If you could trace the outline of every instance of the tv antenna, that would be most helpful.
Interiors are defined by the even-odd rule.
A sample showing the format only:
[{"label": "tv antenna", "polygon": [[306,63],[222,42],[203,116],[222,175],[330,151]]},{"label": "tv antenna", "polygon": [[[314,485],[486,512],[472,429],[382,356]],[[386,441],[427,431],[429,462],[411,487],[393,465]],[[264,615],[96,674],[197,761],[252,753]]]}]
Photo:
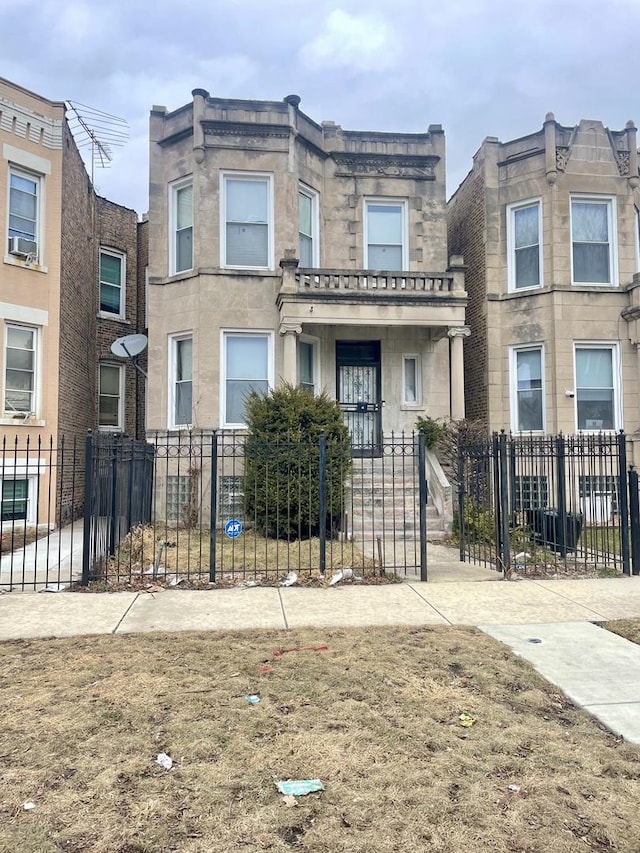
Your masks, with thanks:
[{"label": "tv antenna", "polygon": [[148,341],[147,337],[143,334],[130,334],[117,339],[112,343],[110,348],[112,353],[116,356],[122,358],[127,358],[136,370],[146,379],[148,374],[141,368],[136,359],[139,354],[143,352],[147,345]]},{"label": "tv antenna", "polygon": [[69,125],[79,150],[91,148],[90,158],[91,166],[91,180],[93,185],[95,168],[109,168],[113,157],[113,149],[123,147],[129,139],[129,126],[126,120],[75,101],[67,101]]}]

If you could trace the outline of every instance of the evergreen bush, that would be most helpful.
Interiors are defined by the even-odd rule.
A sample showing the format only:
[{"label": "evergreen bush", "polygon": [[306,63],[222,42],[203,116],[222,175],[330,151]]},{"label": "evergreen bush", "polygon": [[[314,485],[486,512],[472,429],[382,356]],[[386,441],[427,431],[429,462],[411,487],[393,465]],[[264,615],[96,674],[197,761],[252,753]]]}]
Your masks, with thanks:
[{"label": "evergreen bush", "polygon": [[304,539],[319,535],[320,435],[326,436],[326,530],[331,534],[338,530],[344,509],[344,486],[351,467],[351,450],[348,431],[338,404],[324,393],[315,396],[307,390],[286,383],[265,395],[253,393],[248,397],[246,407],[247,436],[245,450],[244,501],[248,518],[254,520],[258,531],[269,538]]}]

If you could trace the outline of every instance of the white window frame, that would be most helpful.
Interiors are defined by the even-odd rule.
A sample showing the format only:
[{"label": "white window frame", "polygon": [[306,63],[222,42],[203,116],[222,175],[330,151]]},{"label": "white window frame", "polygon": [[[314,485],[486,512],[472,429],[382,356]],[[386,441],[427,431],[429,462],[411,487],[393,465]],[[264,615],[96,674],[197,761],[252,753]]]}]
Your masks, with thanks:
[{"label": "white window frame", "polygon": [[[610,195],[571,193],[569,206],[570,216],[570,251],[571,279],[572,285],[590,287],[619,286],[618,262],[617,213],[616,197]],[[609,240],[609,282],[592,282],[576,281],[574,272],[573,247],[574,243],[573,234],[573,218],[572,209],[574,201],[584,203],[607,204],[607,220]]]},{"label": "white window frame", "polygon": [[[420,408],[422,405],[422,358],[420,353],[403,353],[402,358],[402,405],[404,409]],[[406,365],[409,360],[415,361],[416,400],[412,401],[407,400],[406,396],[407,384],[407,372]]]},{"label": "white window frame", "polygon": [[43,229],[42,224],[43,215],[44,175],[10,163],[8,171],[7,186],[6,222],[5,239],[5,260],[24,264],[26,260],[9,254],[10,209],[11,187],[11,177],[14,173],[19,177],[35,182],[37,187],[35,232],[34,239],[37,246],[35,262],[41,265]]},{"label": "white window frame", "polygon": [[226,421],[226,396],[227,374],[227,351],[226,342],[229,337],[264,337],[268,338],[267,351],[267,382],[269,391],[274,388],[274,331],[267,329],[221,329],[220,340],[221,351],[220,355],[221,373],[219,386],[220,390],[220,423],[226,428],[242,429],[246,428],[246,423],[234,423]]},{"label": "white window frame", "polygon": [[[618,341],[574,341],[573,350],[574,385],[574,420],[576,432],[589,433],[607,432],[612,433],[622,429],[623,419],[622,384],[620,346]],[[577,363],[576,352],[581,349],[597,349],[610,350],[612,354],[613,391],[614,395],[613,406],[614,426],[610,429],[580,429],[578,425],[578,400]]]},{"label": "white window frame", "polygon": [[17,480],[27,480],[27,511],[25,520],[19,519],[1,521],[1,510],[0,513],[0,528],[7,526],[34,525],[37,521],[38,497],[38,475],[15,472],[12,477],[9,467],[0,481],[0,511],[2,500],[2,484],[5,482],[11,482]]},{"label": "white window frame", "polygon": [[[299,194],[308,197],[311,203],[311,221],[312,233],[306,236],[310,237],[312,244],[312,251],[311,268],[320,268],[320,231],[319,208],[319,193],[311,188],[304,184],[299,183]],[[298,234],[302,233],[299,224]]]},{"label": "white window frame", "polygon": [[[192,331],[185,331],[180,333],[170,335],[168,339],[168,414],[167,418],[168,428],[176,430],[192,428],[194,420],[194,398],[193,394],[194,384],[194,363],[195,339]],[[191,371],[192,377],[191,381],[192,391],[191,420],[189,423],[178,423],[175,418],[176,410],[176,397],[175,388],[177,381],[177,343],[186,340],[192,340],[192,360]]]},{"label": "white window frame", "polygon": [[[2,398],[3,403],[2,407],[3,419],[12,419],[19,424],[22,416],[25,423],[30,416],[37,416],[40,405],[40,396],[39,385],[40,381],[41,331],[39,327],[13,322],[5,322],[3,346]],[[6,408],[6,400],[7,384],[6,380],[8,335],[11,328],[29,331],[33,333],[34,348],[33,369],[32,408],[29,413]]]},{"label": "white window frame", "polygon": [[363,201],[364,207],[363,217],[364,229],[363,240],[364,268],[369,270],[369,249],[368,228],[369,210],[370,206],[396,206],[400,208],[402,212],[402,242],[401,246],[402,254],[402,263],[399,271],[406,271],[409,267],[408,208],[407,199],[392,197],[365,197]]},{"label": "white window frame", "polygon": [[186,274],[194,269],[195,241],[195,204],[193,204],[192,213],[192,248],[191,267],[181,270],[176,270],[177,260],[177,195],[179,191],[187,187],[191,186],[193,192],[193,176],[189,175],[172,182],[168,186],[168,218],[169,236],[168,245],[169,255],[168,259],[169,267],[168,273],[170,276]]},{"label": "white window frame", "polygon": [[[103,361],[98,363],[98,428],[100,432],[111,432],[115,433],[124,431],[124,404],[125,382],[125,374],[124,365],[107,361]],[[118,370],[119,389],[118,404],[118,421],[117,425],[104,425],[100,424],[100,410],[101,384],[101,367],[108,367]],[[104,395],[108,397],[113,395]]]},{"label": "white window frame", "polygon": [[[545,348],[543,342],[533,342],[529,344],[510,347],[509,354],[509,376],[511,431],[518,434],[544,434],[546,430],[546,393],[545,370]],[[517,361],[518,353],[536,351],[540,352],[542,412],[542,429],[520,431],[519,422],[519,407],[517,380]]]},{"label": "white window frame", "polygon": [[[544,259],[543,238],[542,199],[538,197],[528,199],[507,205],[506,215],[507,235],[507,258],[508,292],[522,292],[543,287],[544,283],[543,263]],[[539,284],[517,287],[516,280],[516,258],[515,235],[516,231],[515,220],[517,211],[536,206],[538,210],[538,248],[539,270]]]},{"label": "white window frame", "polygon": [[[320,393],[319,344],[319,339],[308,335],[300,334],[297,340],[297,344],[303,343],[311,345],[312,349],[313,392],[314,396]],[[298,384],[300,384],[299,365],[299,350],[297,347],[297,378]]]},{"label": "white window frame", "polygon": [[[126,315],[126,253],[121,251],[104,246],[100,246],[99,251],[98,268],[99,290],[99,309],[98,313],[101,318],[110,319],[124,319]],[[118,313],[104,310],[101,306],[101,296],[102,282],[100,274],[100,264],[102,255],[106,255],[118,258],[121,262],[120,302]]]},{"label": "white window frame", "polygon": [[[220,175],[220,257],[221,267],[231,269],[254,270],[274,270],[274,206],[273,173],[263,172],[221,170]],[[268,257],[266,266],[255,266],[235,265],[226,262],[226,235],[227,221],[226,217],[227,201],[227,180],[263,181],[267,183],[267,251]]]}]

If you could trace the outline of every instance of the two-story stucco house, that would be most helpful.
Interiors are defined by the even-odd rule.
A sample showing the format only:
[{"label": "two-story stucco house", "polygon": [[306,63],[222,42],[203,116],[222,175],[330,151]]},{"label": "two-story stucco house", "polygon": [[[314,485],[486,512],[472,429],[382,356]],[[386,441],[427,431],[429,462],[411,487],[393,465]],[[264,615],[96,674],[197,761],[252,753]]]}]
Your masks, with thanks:
[{"label": "two-story stucco house", "polygon": [[466,297],[461,259],[448,260],[446,231],[445,140],[441,126],[432,124],[424,133],[349,132],[332,122],[316,123],[299,109],[300,98],[292,95],[281,101],[225,100],[196,89],[191,102],[172,112],[154,106],[150,121],[150,355],[148,426],[149,430],[243,428],[245,395],[253,389],[262,392],[284,381],[329,393],[340,403],[359,453],[376,455],[383,433],[413,429],[418,414],[460,417],[464,415],[463,350]]}]

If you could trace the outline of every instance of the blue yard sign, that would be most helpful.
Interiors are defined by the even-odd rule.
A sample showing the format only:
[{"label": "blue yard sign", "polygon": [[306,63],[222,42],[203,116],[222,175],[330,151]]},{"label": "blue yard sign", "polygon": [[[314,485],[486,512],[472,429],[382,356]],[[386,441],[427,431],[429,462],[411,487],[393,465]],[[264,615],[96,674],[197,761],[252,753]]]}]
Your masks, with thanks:
[{"label": "blue yard sign", "polygon": [[237,538],[242,532],[242,522],[236,519],[232,519],[225,523],[224,531],[227,537],[232,538]]}]

